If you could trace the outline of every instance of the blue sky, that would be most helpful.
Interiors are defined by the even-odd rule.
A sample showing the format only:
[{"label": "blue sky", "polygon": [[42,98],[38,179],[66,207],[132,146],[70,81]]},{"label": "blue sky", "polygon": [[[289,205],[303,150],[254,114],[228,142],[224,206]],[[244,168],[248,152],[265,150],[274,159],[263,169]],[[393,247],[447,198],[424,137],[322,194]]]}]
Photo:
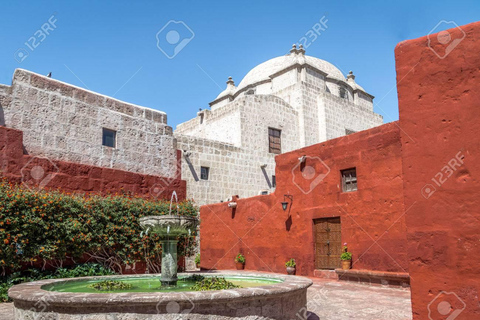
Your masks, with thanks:
[{"label": "blue sky", "polygon": [[[454,21],[460,26],[480,19],[480,1],[372,1],[258,1],[40,1],[11,1],[2,3],[0,17],[2,45],[0,49],[0,83],[10,84],[15,68],[22,68],[46,75],[51,71],[54,78],[129,102],[167,112],[169,125],[174,126],[195,116],[199,108],[205,108],[224,88],[228,76],[232,76],[237,85],[250,69],[264,61],[284,54],[324,16],[328,27],[307,49],[308,54],[331,62],[346,74],[353,69],[358,83],[375,96],[375,111],[383,115],[385,123],[398,119],[397,95],[395,85],[394,47],[398,42],[428,34],[441,20]],[[195,35],[172,60],[157,48],[156,35],[170,20],[183,21]],[[37,32],[45,23],[56,25],[45,36]],[[180,41],[191,36],[184,26]],[[162,32],[170,31],[175,25],[169,24]],[[175,33],[169,33],[170,41],[175,41]],[[19,51],[23,53],[24,60],[19,62]],[[37,38],[34,49],[31,37]]]}]

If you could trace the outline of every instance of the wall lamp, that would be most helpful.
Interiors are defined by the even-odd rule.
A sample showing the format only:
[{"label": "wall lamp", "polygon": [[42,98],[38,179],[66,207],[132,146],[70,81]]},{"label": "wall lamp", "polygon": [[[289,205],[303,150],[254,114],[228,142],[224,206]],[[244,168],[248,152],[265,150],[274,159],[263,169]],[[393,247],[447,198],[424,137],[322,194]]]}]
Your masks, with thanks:
[{"label": "wall lamp", "polygon": [[289,203],[285,200],[288,199],[290,199],[290,203],[293,202],[293,197],[294,196],[286,194],[288,195],[284,195],[284,200],[285,201],[281,202],[282,206],[282,208],[285,212],[287,210],[288,206]]}]

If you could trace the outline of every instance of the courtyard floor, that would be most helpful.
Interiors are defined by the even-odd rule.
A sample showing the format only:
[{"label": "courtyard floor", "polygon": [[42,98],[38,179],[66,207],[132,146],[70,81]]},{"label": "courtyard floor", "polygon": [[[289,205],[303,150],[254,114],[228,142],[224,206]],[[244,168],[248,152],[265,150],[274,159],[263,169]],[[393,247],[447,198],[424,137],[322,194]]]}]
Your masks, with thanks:
[{"label": "courtyard floor", "polygon": [[[410,290],[378,287],[353,283],[345,281],[337,281],[325,279],[311,278],[315,282],[308,290],[308,300],[307,307],[310,314],[308,320],[346,320],[350,319],[371,320],[411,320]],[[0,303],[0,320],[13,320],[13,303]],[[306,319],[305,314],[299,314],[298,320],[302,320]]]}]

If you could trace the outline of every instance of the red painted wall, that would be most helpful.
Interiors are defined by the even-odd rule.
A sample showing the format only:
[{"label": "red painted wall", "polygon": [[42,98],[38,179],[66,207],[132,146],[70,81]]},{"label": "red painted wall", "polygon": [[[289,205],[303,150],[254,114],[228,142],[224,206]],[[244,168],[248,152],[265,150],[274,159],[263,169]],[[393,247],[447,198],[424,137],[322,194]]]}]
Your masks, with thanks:
[{"label": "red painted wall", "polygon": [[[387,271],[407,272],[406,243],[403,202],[403,188],[399,129],[397,123],[390,123],[379,127],[297,150],[276,157],[276,169],[277,187],[273,194],[237,200],[238,207],[233,211],[224,203],[201,206],[201,267],[208,269],[231,269],[235,267],[234,258],[240,251],[246,256],[246,269],[285,272],[284,262],[293,257],[297,262],[297,274],[313,276],[314,260],[313,219],[327,217],[341,217],[342,242],[347,242],[349,249],[353,254],[353,268]],[[342,194],[340,170],[357,167],[358,191]],[[302,177],[298,158],[307,155],[306,166],[314,168],[310,177]],[[294,196],[291,208],[284,213],[281,204],[286,193]],[[321,182],[321,174],[326,174]]]},{"label": "red painted wall", "polygon": [[47,189],[60,189],[66,192],[75,192],[105,194],[128,192],[139,196],[157,198],[170,198],[173,191],[177,192],[179,200],[186,199],[186,182],[181,179],[180,163],[181,159],[180,151],[177,152],[178,165],[177,178],[171,179],[107,168],[79,164],[70,162],[56,161],[24,154],[23,147],[23,135],[22,131],[0,126],[0,163],[2,176],[16,183],[23,183],[34,188],[43,186]]},{"label": "red painted wall", "polygon": [[[447,31],[452,41],[441,44],[436,35],[403,42],[396,47],[397,80],[400,114],[400,125],[402,131],[405,208],[410,208],[406,215],[409,268],[411,280],[414,319],[428,319],[430,310],[430,319],[470,319],[480,319],[479,295],[480,287],[480,135],[479,127],[480,107],[480,22]],[[437,308],[453,306],[442,315]]]}]

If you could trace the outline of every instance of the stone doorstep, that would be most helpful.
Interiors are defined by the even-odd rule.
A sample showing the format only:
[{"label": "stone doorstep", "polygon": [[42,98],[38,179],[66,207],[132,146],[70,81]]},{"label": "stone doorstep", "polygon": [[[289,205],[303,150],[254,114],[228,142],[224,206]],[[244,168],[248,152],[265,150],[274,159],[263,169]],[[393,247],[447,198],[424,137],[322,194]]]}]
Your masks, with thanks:
[{"label": "stone doorstep", "polygon": [[336,270],[329,270],[315,269],[314,272],[314,277],[316,277],[326,279],[331,279],[338,280],[338,274],[334,271]]},{"label": "stone doorstep", "polygon": [[345,281],[349,281],[372,285],[376,286],[380,286],[408,288],[410,287],[410,277],[408,273],[390,272],[367,270],[357,270],[353,269],[347,270],[339,269],[335,269],[335,273],[337,274],[339,280]]}]

